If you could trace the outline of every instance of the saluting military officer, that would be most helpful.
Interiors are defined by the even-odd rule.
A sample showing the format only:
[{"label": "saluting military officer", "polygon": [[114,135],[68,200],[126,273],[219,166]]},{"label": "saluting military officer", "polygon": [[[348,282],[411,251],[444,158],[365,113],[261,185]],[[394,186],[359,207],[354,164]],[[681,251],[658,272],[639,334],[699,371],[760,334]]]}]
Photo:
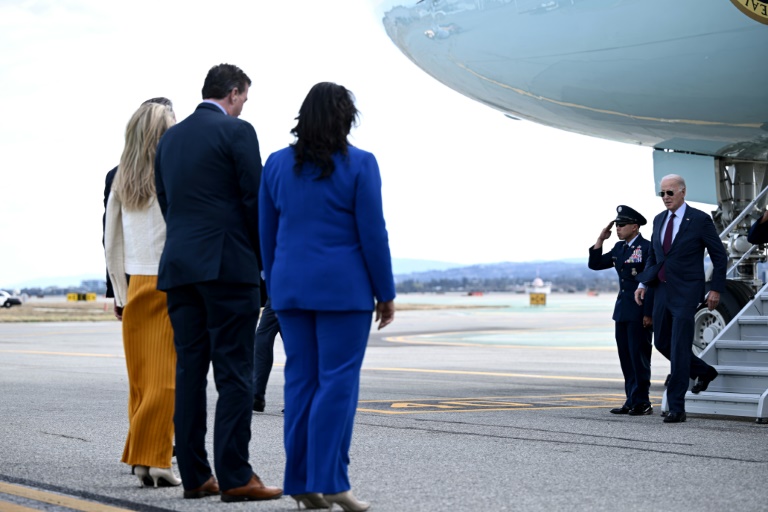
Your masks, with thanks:
[{"label": "saluting military officer", "polygon": [[[650,251],[650,242],[639,233],[639,227],[647,223],[646,219],[634,209],[621,204],[617,209],[617,217],[602,230],[594,246],[589,249],[589,269],[602,270],[614,267],[620,280],[620,287],[613,315],[615,323],[615,335],[620,363],[625,382],[626,400],[622,407],[611,409],[612,414],[626,414],[635,416],[652,414],[653,410],[649,397],[650,379],[651,375],[650,363],[652,348],[652,311],[653,297],[646,294],[642,307],[634,301],[634,293],[639,284],[635,278],[645,267],[647,257]],[[602,254],[603,242],[612,236],[611,228],[615,224],[619,241],[609,252]]]}]

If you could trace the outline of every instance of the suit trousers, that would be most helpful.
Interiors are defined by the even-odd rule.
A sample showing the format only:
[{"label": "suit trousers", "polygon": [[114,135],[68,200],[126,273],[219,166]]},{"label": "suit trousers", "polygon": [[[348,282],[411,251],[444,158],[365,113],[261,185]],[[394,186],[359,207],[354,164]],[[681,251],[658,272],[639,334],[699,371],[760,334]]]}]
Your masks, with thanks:
[{"label": "suit trousers", "polygon": [[329,494],[347,491],[351,488],[348,476],[349,452],[358,397],[360,372],[372,321],[372,313],[368,311],[333,312],[329,311],[283,310],[277,312],[281,327],[286,356],[284,398],[285,402],[284,435],[286,461],[284,492],[291,495],[313,492]]},{"label": "suit trousers", "polygon": [[267,299],[259,321],[255,336],[254,357],[254,370],[253,374],[254,398],[264,400],[269,377],[273,364],[273,350],[275,338],[280,331],[280,325],[276,313],[271,307],[271,300]]},{"label": "suit trousers", "polygon": [[253,473],[249,460],[253,395],[252,386],[254,333],[259,312],[259,287],[255,285],[210,281],[177,287],[167,290],[169,316],[174,329],[174,339],[177,355],[175,424],[178,467],[185,490],[194,489],[202,485],[212,474],[205,447],[207,405],[206,400],[207,376],[212,362],[218,395],[214,424],[214,468],[222,491],[245,485],[250,479]]},{"label": "suit trousers", "polygon": [[685,395],[690,385],[690,379],[707,375],[711,367],[699,358],[692,354],[692,348],[694,332],[694,318],[698,304],[690,304],[682,306],[674,306],[668,305],[669,297],[675,291],[666,283],[659,283],[656,289],[654,300],[653,316],[655,345],[658,351],[671,361],[671,375],[667,389],[667,400],[670,412],[685,412]]},{"label": "suit trousers", "polygon": [[650,404],[649,394],[651,373],[652,331],[643,327],[641,321],[615,322],[615,335],[620,363],[625,382],[626,400],[624,406],[632,408],[637,405]]}]

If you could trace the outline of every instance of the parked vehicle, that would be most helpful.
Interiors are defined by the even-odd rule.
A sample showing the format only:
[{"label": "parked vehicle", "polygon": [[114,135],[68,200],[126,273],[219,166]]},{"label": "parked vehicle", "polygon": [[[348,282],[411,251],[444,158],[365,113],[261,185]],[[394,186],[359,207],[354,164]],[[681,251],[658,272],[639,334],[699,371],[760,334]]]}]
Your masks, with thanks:
[{"label": "parked vehicle", "polygon": [[22,303],[20,298],[12,295],[5,291],[0,290],[0,306],[7,308],[9,308],[15,305],[21,305]]}]

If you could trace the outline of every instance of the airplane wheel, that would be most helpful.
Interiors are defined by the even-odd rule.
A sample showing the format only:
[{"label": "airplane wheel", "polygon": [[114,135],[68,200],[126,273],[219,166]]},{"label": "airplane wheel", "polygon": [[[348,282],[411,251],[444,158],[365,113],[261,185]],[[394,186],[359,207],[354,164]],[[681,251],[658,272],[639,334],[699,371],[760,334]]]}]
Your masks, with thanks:
[{"label": "airplane wheel", "polygon": [[693,353],[698,356],[717,336],[751,299],[753,295],[751,288],[746,283],[728,280],[726,284],[726,289],[721,295],[720,302],[715,310],[709,311],[704,303],[697,311],[694,318],[694,326]]}]

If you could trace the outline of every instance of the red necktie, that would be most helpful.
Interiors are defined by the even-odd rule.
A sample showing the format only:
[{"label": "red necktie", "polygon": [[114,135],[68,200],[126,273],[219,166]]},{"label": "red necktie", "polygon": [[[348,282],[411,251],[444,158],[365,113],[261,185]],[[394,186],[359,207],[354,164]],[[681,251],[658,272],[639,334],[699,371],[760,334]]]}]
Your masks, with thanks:
[{"label": "red necktie", "polygon": [[[665,255],[669,252],[672,244],[672,238],[674,226],[674,218],[676,214],[672,213],[669,218],[664,236],[662,247]],[[662,282],[666,282],[666,278],[665,265],[663,264],[659,271],[658,276]]]}]

